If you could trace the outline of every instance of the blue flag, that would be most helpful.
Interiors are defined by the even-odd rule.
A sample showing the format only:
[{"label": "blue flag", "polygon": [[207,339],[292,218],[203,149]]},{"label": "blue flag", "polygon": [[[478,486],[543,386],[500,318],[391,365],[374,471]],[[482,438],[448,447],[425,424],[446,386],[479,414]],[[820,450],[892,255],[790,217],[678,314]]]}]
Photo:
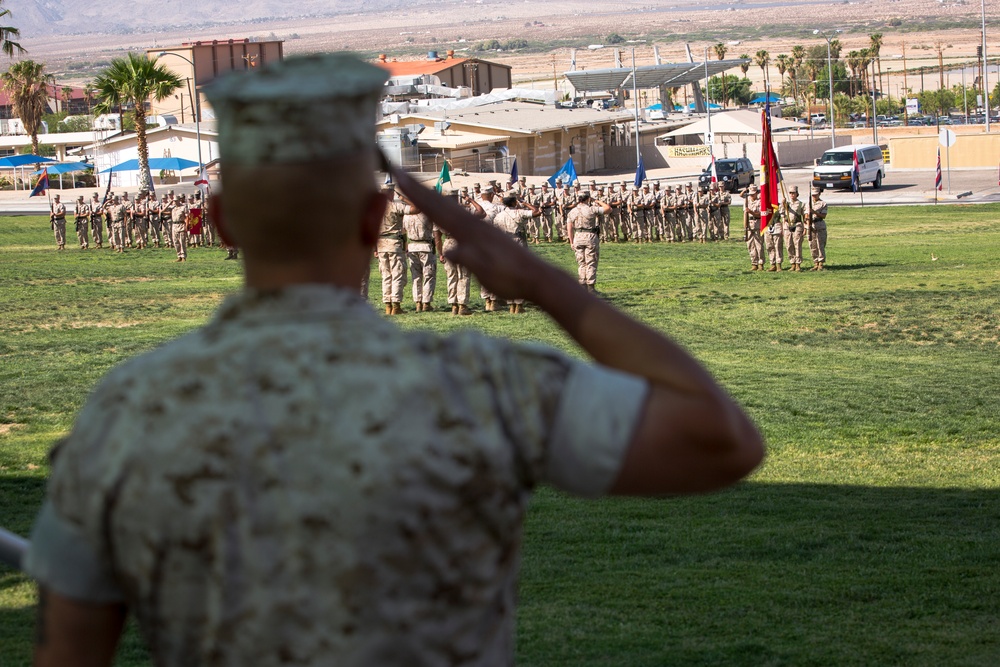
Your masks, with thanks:
[{"label": "blue flag", "polygon": [[578,178],[572,158],[570,158],[555,174],[548,179],[548,182],[551,187],[555,187],[557,179],[561,179],[565,182],[571,184],[577,180]]},{"label": "blue flag", "polygon": [[510,184],[514,184],[518,182],[518,176],[517,161],[516,157],[514,158],[510,174],[510,181],[509,179]]},{"label": "blue flag", "polygon": [[634,184],[637,189],[641,187],[643,183],[646,178],[646,173],[644,168],[644,164],[642,156],[640,155],[639,160],[634,181]]}]

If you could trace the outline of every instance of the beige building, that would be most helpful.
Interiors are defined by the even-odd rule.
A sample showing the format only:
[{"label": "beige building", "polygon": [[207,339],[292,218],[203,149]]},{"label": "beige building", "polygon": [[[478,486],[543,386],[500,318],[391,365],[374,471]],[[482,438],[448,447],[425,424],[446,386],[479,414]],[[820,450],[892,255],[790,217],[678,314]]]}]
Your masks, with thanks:
[{"label": "beige building", "polygon": [[454,51],[448,50],[444,58],[438,57],[437,52],[430,52],[427,59],[415,61],[399,61],[390,59],[382,53],[375,64],[387,70],[391,78],[396,81],[422,78],[429,79],[424,82],[454,88],[464,87],[470,89],[473,95],[489,94],[493,89],[508,89],[512,87],[512,70],[511,66],[474,58],[454,58]]},{"label": "beige building", "polygon": [[605,168],[605,147],[615,143],[623,128],[633,118],[630,113],[582,108],[566,109],[521,102],[503,102],[457,110],[420,112],[386,117],[378,125],[379,130],[423,124],[425,128],[418,136],[419,154],[416,165],[405,165],[424,171],[440,170],[443,159],[448,159],[452,169],[473,172],[509,172],[512,160],[517,157],[519,174],[527,176],[550,176],[571,157],[578,175]]},{"label": "beige building", "polygon": [[146,49],[147,56],[176,73],[184,83],[183,87],[166,100],[151,103],[151,113],[176,116],[182,123],[208,119],[213,117],[200,89],[219,76],[229,72],[254,69],[284,59],[283,40],[253,41],[247,38],[240,40],[226,40],[196,41],[172,47]]}]

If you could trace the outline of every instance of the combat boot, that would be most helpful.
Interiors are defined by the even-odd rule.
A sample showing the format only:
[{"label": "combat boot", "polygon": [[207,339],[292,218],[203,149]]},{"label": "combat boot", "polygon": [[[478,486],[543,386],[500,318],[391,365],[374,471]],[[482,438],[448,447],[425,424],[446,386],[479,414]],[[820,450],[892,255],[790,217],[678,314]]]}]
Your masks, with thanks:
[{"label": "combat boot", "polygon": [[510,304],[509,305],[509,313],[514,315],[517,311],[517,304],[512,303]]},{"label": "combat boot", "polygon": [[485,299],[484,311],[489,312],[493,312],[494,310],[494,304],[493,300],[489,299]]},{"label": "combat boot", "polygon": [[401,315],[403,312],[401,306],[401,304],[397,302],[393,302],[391,305],[391,315]]},{"label": "combat boot", "polygon": [[779,270],[780,270],[777,266],[777,265],[772,263],[769,269],[768,268],[768,272],[775,272]]},{"label": "combat boot", "polygon": [[459,311],[459,305],[457,304],[452,304],[451,307],[451,314],[453,315],[457,315]]},{"label": "combat boot", "polygon": [[383,305],[385,305],[385,315],[391,315],[392,313],[392,304],[388,302],[387,302]]},{"label": "combat boot", "polygon": [[820,261],[819,263],[818,261],[818,266],[817,271],[823,271],[825,267],[825,261]]},{"label": "combat boot", "polygon": [[457,305],[457,314],[461,316],[465,316],[472,315],[472,311],[464,304]]},{"label": "combat boot", "polygon": [[782,266],[781,264],[777,264],[775,265],[776,269],[774,269],[778,272],[782,272],[783,270]]},{"label": "combat boot", "polygon": [[525,310],[524,309],[524,305],[522,304],[516,304],[515,313],[518,314],[524,314]]},{"label": "combat boot", "polygon": [[425,302],[423,305],[423,311],[426,312],[434,311],[435,309],[431,304],[430,302]]},{"label": "combat boot", "polygon": [[415,302],[415,308],[416,312],[422,312],[423,310],[423,303],[419,301]]}]

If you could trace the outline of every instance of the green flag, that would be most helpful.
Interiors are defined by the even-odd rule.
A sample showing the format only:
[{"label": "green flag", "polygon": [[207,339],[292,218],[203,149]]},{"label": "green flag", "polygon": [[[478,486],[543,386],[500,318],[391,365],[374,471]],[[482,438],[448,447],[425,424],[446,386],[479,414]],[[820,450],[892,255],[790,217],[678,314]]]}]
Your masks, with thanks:
[{"label": "green flag", "polygon": [[434,188],[436,192],[441,193],[443,188],[443,183],[451,183],[450,170],[447,161],[444,161],[437,183]]}]

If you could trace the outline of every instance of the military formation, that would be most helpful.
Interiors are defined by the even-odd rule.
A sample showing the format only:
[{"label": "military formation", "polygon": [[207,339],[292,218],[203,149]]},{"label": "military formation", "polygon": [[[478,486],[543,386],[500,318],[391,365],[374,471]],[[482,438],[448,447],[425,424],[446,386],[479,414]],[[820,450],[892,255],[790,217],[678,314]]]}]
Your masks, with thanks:
[{"label": "military formation", "polygon": [[[577,259],[579,283],[595,293],[601,243],[705,243],[730,239],[732,195],[716,184],[695,189],[694,184],[661,187],[660,182],[645,183],[639,188],[624,182],[607,186],[591,181],[585,188],[581,183],[528,185],[523,177],[516,182],[501,184],[494,180],[455,190],[451,195],[473,215],[494,225],[520,244],[568,243]],[[438,261],[444,265],[447,282],[447,302],[453,315],[470,315],[470,276],[466,268],[449,261],[446,253],[455,246],[455,241],[427,221],[426,217],[408,201],[397,198],[392,184],[383,187],[390,200],[383,221],[375,254],[381,275],[382,297],[386,315],[401,315],[408,270],[412,278],[412,294],[416,312],[432,311]],[[816,188],[808,205],[798,199],[798,189],[793,187],[773,223],[761,233],[759,191],[754,185],[740,193],[745,203],[743,220],[744,236],[753,270],[781,271],[786,253],[793,272],[801,271],[803,241],[808,242],[813,262],[811,270],[822,270],[825,260],[827,206]],[[486,312],[508,310],[512,314],[524,313],[524,301],[503,302],[483,287],[479,292]],[[360,291],[367,299],[368,287],[366,279]]]},{"label": "military formation", "polygon": [[[795,186],[789,188],[787,198],[769,224],[761,231],[761,212],[758,187],[752,185],[743,192],[745,201],[743,226],[745,240],[751,264],[751,271],[781,272],[786,254],[792,272],[802,272],[802,247],[804,239],[808,242],[812,261],[811,271],[823,271],[826,260],[827,229],[826,225],[827,203],[821,199],[822,189],[812,187],[811,198],[807,204],[799,200],[799,189]],[[765,260],[771,265],[765,270]]]},{"label": "military formation", "polygon": [[[122,254],[128,248],[139,250],[150,248],[174,248],[178,262],[186,261],[188,247],[211,247],[217,244],[225,248],[207,213],[207,201],[203,201],[201,191],[191,195],[177,194],[172,190],[158,198],[153,193],[141,192],[132,197],[126,192],[109,194],[103,201],[96,191],[88,201],[82,194],[77,198],[73,211],[76,233],[80,249],[105,248],[105,237],[109,247]],[[67,208],[61,201],[60,195],[54,195],[50,209],[50,219],[58,251],[65,249]],[[237,259],[236,248],[228,248],[229,256],[225,259]],[[202,212],[196,221],[193,210]],[[193,225],[200,220],[201,225]]]}]

